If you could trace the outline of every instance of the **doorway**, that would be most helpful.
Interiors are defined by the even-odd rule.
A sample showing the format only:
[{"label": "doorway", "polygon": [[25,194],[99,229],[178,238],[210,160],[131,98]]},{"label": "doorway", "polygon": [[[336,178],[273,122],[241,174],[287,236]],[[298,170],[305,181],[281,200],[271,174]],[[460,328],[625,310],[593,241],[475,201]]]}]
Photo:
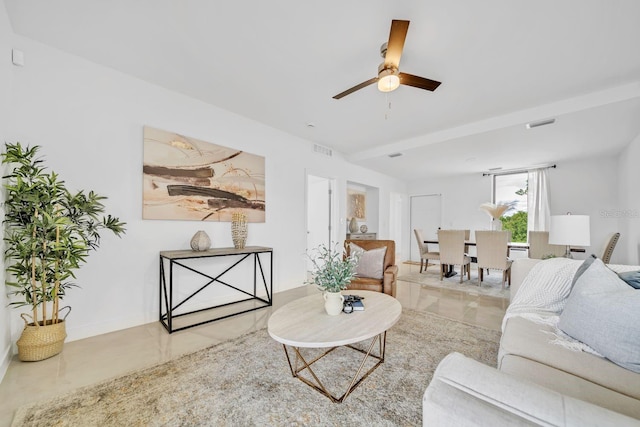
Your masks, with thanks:
[{"label": "doorway", "polygon": [[[334,180],[324,177],[307,174],[306,208],[307,210],[307,253],[321,245],[332,247],[334,241],[332,221],[333,223],[334,195]],[[307,270],[312,270],[312,263],[308,258],[307,263]]]}]

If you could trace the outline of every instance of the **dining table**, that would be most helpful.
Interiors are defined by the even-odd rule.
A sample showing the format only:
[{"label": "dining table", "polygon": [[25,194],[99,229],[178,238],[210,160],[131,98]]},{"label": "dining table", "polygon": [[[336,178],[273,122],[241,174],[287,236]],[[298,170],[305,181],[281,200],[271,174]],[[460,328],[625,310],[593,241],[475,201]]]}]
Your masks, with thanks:
[{"label": "dining table", "polygon": [[[525,251],[529,249],[529,244],[526,242],[509,242],[508,247],[507,256],[510,256],[512,250],[517,251]],[[583,253],[587,251],[583,248],[572,247],[569,251],[577,253]],[[456,275],[457,273],[453,270],[453,266],[449,266],[449,271],[445,275],[445,277],[451,277]],[[438,240],[429,239],[424,241],[425,244],[439,244]],[[465,240],[465,246],[476,246],[476,242],[469,240]],[[471,262],[477,263],[477,257],[471,256]]]},{"label": "dining table", "polygon": [[[524,251],[529,249],[529,244],[525,242],[508,242],[508,256],[511,250]],[[571,247],[569,251],[577,253],[583,253],[587,251],[583,248]],[[465,246],[476,246],[476,241],[469,241],[465,240]],[[438,240],[424,240],[424,243],[429,244],[439,244]]]}]

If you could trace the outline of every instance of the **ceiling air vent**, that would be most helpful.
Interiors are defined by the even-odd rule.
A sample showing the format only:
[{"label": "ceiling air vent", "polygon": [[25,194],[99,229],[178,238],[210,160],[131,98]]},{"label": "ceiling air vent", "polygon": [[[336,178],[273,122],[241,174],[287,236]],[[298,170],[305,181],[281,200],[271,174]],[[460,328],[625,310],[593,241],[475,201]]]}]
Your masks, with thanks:
[{"label": "ceiling air vent", "polygon": [[330,148],[326,147],[316,144],[314,144],[314,151],[316,152],[327,156],[330,157],[332,156],[332,151]]},{"label": "ceiling air vent", "polygon": [[388,157],[392,158],[399,157],[403,155],[402,153],[391,153],[393,154],[389,154]]}]

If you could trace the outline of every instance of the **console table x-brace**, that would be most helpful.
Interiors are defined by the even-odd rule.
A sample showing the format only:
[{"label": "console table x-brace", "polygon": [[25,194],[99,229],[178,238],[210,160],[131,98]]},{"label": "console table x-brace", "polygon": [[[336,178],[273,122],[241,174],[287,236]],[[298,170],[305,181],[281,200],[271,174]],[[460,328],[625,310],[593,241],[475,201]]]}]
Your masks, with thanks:
[{"label": "console table x-brace", "polygon": [[[160,298],[160,313],[159,320],[169,333],[197,326],[240,314],[272,306],[273,298],[273,255],[272,248],[252,246],[241,249],[231,248],[216,248],[205,251],[177,250],[160,252],[160,272],[159,276]],[[240,299],[187,312],[176,314],[176,310],[207,287],[217,284],[233,289],[239,293]],[[192,293],[179,301],[174,301],[174,290],[177,285],[174,281],[174,271],[176,267],[184,268],[201,276],[207,281]],[[246,304],[230,314],[216,315],[212,318],[179,327],[174,326],[174,318],[180,317],[228,306],[239,304],[253,300],[248,309]],[[223,277],[229,271],[241,265],[250,264],[253,259],[253,293],[226,282]],[[219,274],[212,276],[188,265],[188,260],[235,256],[229,266]],[[260,256],[269,258],[268,281],[265,275],[265,267]],[[258,279],[261,279],[261,284],[264,288],[264,292],[258,293]]]}]

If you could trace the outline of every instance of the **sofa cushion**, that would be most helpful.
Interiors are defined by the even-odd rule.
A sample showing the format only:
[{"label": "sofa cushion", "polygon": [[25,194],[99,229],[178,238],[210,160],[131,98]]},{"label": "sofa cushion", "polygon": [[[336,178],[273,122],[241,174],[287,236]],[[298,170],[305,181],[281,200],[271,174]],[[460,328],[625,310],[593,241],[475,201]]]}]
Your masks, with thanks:
[{"label": "sofa cushion", "polygon": [[358,263],[356,269],[356,274],[358,277],[378,279],[382,279],[384,272],[384,263],[387,247],[383,247],[367,250],[353,243],[349,243],[350,253],[358,256]]},{"label": "sofa cushion", "polygon": [[640,308],[640,292],[630,287],[614,272],[605,266],[598,258],[580,277],[573,288],[560,317],[558,327],[572,337],[586,344],[615,363],[630,370],[640,373]]},{"label": "sofa cushion", "polygon": [[[552,367],[558,370],[584,379],[587,383],[600,385],[609,390],[640,400],[640,374],[632,372],[613,363],[604,358],[585,352],[572,350],[556,343],[555,327],[549,324],[542,324],[520,317],[511,317],[507,322],[500,343],[500,356],[498,362],[499,369],[504,370],[503,361],[514,356]],[[560,377],[547,376],[543,378],[529,378],[542,385],[564,392],[569,392],[565,388],[565,381]],[[584,390],[575,390],[575,397],[589,400],[588,396],[580,395]],[[514,372],[507,369],[508,372],[528,377],[529,372],[518,371]],[[636,406],[636,415],[640,413]]]},{"label": "sofa cushion", "polygon": [[618,276],[627,283],[627,284],[636,289],[640,289],[640,271],[630,271],[628,272],[624,272],[618,273]]}]

